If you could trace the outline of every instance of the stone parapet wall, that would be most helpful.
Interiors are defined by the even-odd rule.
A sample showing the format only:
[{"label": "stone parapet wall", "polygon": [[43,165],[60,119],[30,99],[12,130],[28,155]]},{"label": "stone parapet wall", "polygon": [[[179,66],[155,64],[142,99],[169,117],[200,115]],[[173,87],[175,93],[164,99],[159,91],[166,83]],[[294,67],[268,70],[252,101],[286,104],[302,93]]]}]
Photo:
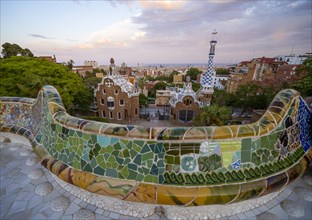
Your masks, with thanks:
[{"label": "stone parapet wall", "polygon": [[296,91],[292,90],[283,90],[274,99],[266,112],[257,122],[246,125],[236,125],[216,127],[206,127],[146,128],[134,126],[103,123],[81,119],[68,115],[62,103],[61,98],[55,88],[51,86],[45,86],[40,92],[37,99],[2,97],[0,101],[0,121],[1,131],[8,131],[21,134],[29,138],[32,144],[42,158],[42,165],[59,177],[69,183],[97,194],[112,196],[123,200],[156,204],[195,206],[200,205],[232,203],[268,194],[279,190],[297,178],[307,169],[312,157],[311,149],[312,115],[311,111]]}]

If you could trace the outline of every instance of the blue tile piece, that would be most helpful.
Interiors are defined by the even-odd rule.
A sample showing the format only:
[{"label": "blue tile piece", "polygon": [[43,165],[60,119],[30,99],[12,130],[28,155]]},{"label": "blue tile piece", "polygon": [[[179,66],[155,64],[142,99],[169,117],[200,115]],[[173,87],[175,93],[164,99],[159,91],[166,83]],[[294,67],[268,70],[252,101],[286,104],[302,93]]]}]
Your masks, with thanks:
[{"label": "blue tile piece", "polygon": [[309,150],[309,149],[312,145],[312,113],[308,108],[302,98],[300,98],[300,103],[298,116],[298,120],[300,132],[300,140],[302,145],[305,152]]}]

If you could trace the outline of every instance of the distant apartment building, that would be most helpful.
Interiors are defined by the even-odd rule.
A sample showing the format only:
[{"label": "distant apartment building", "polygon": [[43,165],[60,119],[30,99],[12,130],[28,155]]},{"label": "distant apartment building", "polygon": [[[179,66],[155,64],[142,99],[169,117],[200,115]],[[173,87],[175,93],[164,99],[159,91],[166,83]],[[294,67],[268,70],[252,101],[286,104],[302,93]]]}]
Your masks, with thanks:
[{"label": "distant apartment building", "polygon": [[114,63],[114,59],[111,57],[111,66],[110,64],[108,75],[102,78],[102,82],[98,84],[98,85],[94,92],[95,100],[96,100],[97,110],[99,117],[106,118],[110,122],[117,123],[121,123],[130,122],[135,119],[139,119],[139,92],[135,85],[130,82],[120,75],[116,70]]},{"label": "distant apartment building", "polygon": [[79,76],[83,78],[85,77],[87,72],[93,72],[93,66],[73,66],[72,69],[73,72],[78,74]]},{"label": "distant apartment building", "polygon": [[[236,67],[235,72],[230,73],[230,77],[226,85],[226,90],[229,92],[234,92],[237,90],[238,86],[247,84],[253,82],[263,85],[280,85],[281,82],[285,82],[291,80],[292,76],[294,75],[298,65],[290,65],[286,62],[281,59],[276,58],[269,58],[263,57],[261,58],[256,58],[249,61],[243,61]],[[242,67],[247,68],[248,72],[242,71]]]},{"label": "distant apartment building", "polygon": [[173,78],[173,83],[176,84],[182,84],[183,82],[183,75],[181,74],[176,74],[178,75],[174,75]]},{"label": "distant apartment building", "polygon": [[280,61],[282,61],[286,62],[291,65],[299,65],[303,63],[305,59],[312,58],[312,53],[307,53],[303,55],[300,55],[296,56],[295,54],[285,55],[281,55],[274,57],[276,59]]},{"label": "distant apartment building", "polygon": [[95,61],[84,61],[84,66],[92,66],[93,68],[97,68],[98,66],[97,62]]}]

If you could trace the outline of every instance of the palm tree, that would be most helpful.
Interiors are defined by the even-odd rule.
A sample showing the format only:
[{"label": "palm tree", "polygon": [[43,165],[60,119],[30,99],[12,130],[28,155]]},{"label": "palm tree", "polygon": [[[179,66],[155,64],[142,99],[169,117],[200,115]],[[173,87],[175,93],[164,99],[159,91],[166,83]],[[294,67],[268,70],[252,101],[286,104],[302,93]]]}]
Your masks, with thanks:
[{"label": "palm tree", "polygon": [[200,116],[200,121],[202,125],[207,125],[205,126],[214,125],[220,126],[223,125],[225,120],[229,120],[230,118],[231,113],[231,109],[225,106],[212,105],[210,106],[206,106],[202,107],[202,112]]},{"label": "palm tree", "polygon": [[139,78],[138,79],[138,85],[141,90],[142,95],[143,93],[143,92],[146,82],[147,81],[145,77],[144,76]]}]

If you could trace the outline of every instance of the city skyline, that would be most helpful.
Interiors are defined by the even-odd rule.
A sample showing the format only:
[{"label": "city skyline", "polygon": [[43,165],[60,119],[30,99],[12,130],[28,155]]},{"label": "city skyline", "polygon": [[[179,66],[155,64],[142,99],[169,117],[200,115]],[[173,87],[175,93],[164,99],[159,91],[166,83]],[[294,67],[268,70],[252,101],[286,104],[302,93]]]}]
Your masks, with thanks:
[{"label": "city skyline", "polygon": [[117,65],[124,61],[129,65],[157,63],[161,64],[176,63],[207,63],[209,50],[209,43],[212,37],[211,33],[216,29],[218,33],[215,38],[218,42],[216,49],[215,63],[236,63],[240,61],[264,56],[269,57],[294,53],[298,55],[312,51],[312,26],[311,22],[312,10],[312,2],[304,0],[300,1],[246,1],[226,0],[222,1],[208,0],[206,1],[65,1],[1,1],[1,45],[6,42],[19,44],[22,48],[29,48],[37,56],[51,55],[55,54],[58,62],[65,62],[71,59],[75,61],[75,64],[80,65],[86,60],[94,60],[101,64],[108,64],[109,58],[114,57]]}]

